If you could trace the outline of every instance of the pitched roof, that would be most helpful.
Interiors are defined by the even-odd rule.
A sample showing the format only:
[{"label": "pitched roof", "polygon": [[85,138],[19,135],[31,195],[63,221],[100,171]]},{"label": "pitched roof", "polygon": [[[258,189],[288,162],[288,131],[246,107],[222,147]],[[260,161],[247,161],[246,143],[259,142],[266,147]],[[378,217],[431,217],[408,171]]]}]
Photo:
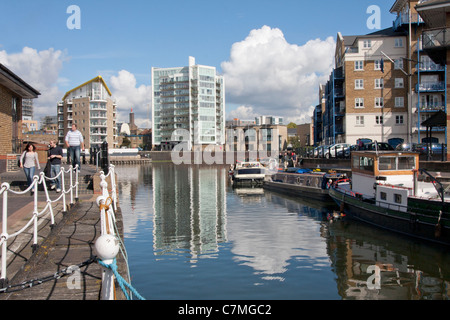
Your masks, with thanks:
[{"label": "pitched roof", "polygon": [[65,100],[67,97],[71,93],[86,85],[90,83],[99,81],[103,84],[107,91],[110,96],[112,95],[111,91],[109,89],[104,80],[101,76],[98,76],[78,86],[67,92],[66,93],[63,98],[62,100]]},{"label": "pitched roof", "polygon": [[24,99],[33,99],[40,95],[40,92],[36,90],[6,67],[0,63],[0,83],[14,92]]}]

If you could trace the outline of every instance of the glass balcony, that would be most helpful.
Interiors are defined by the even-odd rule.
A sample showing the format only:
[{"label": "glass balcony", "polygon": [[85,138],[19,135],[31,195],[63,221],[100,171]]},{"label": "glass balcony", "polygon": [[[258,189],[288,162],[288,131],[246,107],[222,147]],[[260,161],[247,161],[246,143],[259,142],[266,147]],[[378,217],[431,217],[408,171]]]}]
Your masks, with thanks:
[{"label": "glass balcony", "polygon": [[422,43],[423,49],[445,48],[450,46],[450,28],[441,28],[439,29],[435,29],[424,31],[422,34]]},{"label": "glass balcony", "polygon": [[439,81],[441,82],[430,82],[420,83],[416,85],[416,92],[427,92],[440,91],[444,91],[445,89],[446,83],[443,81]]},{"label": "glass balcony", "polygon": [[[396,30],[402,26],[403,25],[409,24],[410,20],[409,13],[400,13],[397,17],[395,21],[393,23],[394,30]],[[411,15],[411,23],[413,24],[417,24],[424,23],[424,22],[420,15],[416,13],[412,14]]]}]

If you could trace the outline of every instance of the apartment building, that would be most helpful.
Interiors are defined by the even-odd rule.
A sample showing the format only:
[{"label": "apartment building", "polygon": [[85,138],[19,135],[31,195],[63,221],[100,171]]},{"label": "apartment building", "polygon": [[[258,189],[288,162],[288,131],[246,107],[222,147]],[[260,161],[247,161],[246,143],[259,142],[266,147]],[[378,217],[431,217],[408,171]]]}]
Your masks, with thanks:
[{"label": "apartment building", "polygon": [[256,117],[255,121],[234,119],[235,120],[227,122],[226,133],[226,151],[277,151],[286,149],[288,138],[287,126],[279,123],[261,123]]},{"label": "apartment building", "polygon": [[57,106],[58,122],[58,139],[59,145],[63,146],[66,134],[71,128],[72,124],[76,124],[78,129],[82,134],[84,138],[85,148],[99,147],[105,140],[110,148],[117,148],[116,104],[108,87],[102,77],[98,76],[67,92]]},{"label": "apartment building", "polygon": [[405,69],[411,76],[411,109],[413,121],[412,132],[412,142],[419,143],[447,143],[447,126],[436,127],[431,134],[427,132],[427,128],[421,124],[441,112],[447,112],[447,62],[446,49],[450,43],[445,41],[446,27],[450,27],[448,15],[450,5],[448,1],[436,0],[396,0],[389,12],[397,15],[393,25],[394,30],[403,30],[407,35],[407,51],[405,59]]},{"label": "apartment building", "polygon": [[189,57],[189,65],[185,67],[169,68],[160,68],[152,67],[152,112],[153,126],[152,143],[155,150],[171,150],[179,143],[187,143],[189,150],[209,145],[225,145],[225,82],[223,76],[218,75],[215,67],[196,65],[194,57]]},{"label": "apartment building", "polygon": [[404,32],[389,28],[365,35],[345,36],[338,32],[335,54],[335,66],[327,83],[319,89],[321,104],[316,107],[315,117],[315,128],[319,126],[318,118],[320,117],[322,128],[316,131],[316,139],[321,139],[318,144],[350,143],[354,144],[358,138],[368,138],[379,141],[388,141],[392,139],[402,139],[406,141],[408,137],[408,126],[411,122],[408,118],[407,85],[408,78],[403,69],[403,58],[406,52],[406,36]]}]

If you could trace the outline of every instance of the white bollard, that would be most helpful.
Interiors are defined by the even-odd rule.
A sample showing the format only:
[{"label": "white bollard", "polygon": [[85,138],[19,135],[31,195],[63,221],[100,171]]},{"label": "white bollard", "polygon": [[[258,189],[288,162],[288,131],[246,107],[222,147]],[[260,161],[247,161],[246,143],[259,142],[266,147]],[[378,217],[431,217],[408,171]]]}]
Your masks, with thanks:
[{"label": "white bollard", "polygon": [[[113,263],[114,259],[119,252],[120,246],[118,239],[114,236],[109,234],[104,234],[97,239],[95,243],[95,248],[98,256],[105,264],[109,264]],[[114,300],[114,275],[112,270],[108,268],[104,268],[102,276],[103,281],[102,290],[102,300]]]}]

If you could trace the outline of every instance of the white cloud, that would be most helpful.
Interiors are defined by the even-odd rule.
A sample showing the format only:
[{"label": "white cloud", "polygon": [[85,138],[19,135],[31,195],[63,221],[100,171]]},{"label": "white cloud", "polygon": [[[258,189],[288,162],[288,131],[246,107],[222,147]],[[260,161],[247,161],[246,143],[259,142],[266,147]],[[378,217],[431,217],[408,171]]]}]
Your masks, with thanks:
[{"label": "white cloud", "polygon": [[228,119],[232,119],[236,118],[244,120],[253,120],[257,115],[254,111],[254,110],[252,106],[247,106],[241,105],[243,106],[240,106],[234,110],[230,111],[227,115]]},{"label": "white cloud", "polygon": [[39,121],[43,116],[56,114],[56,103],[62,98],[63,94],[58,88],[58,84],[67,80],[58,77],[62,67],[64,62],[67,58],[65,52],[51,48],[47,50],[40,51],[28,47],[24,47],[22,52],[9,54],[4,50],[0,52],[0,62],[42,94],[34,101],[34,118]]},{"label": "white cloud", "polygon": [[[318,85],[326,82],[333,67],[335,43],[332,37],[328,37],[326,40],[314,39],[301,46],[288,43],[280,29],[264,26],[259,29],[252,30],[247,38],[240,42],[234,43],[231,49],[229,61],[225,61],[221,65],[226,80],[227,94],[227,102],[240,105],[252,106],[252,112],[258,115],[265,115],[282,116],[298,123],[309,122],[312,115],[312,109],[318,102]],[[228,118],[235,113],[232,111],[228,113]],[[242,112],[245,110],[241,109],[235,112]]]},{"label": "white cloud", "polygon": [[151,114],[149,104],[151,104],[151,93],[152,87],[144,85],[137,86],[137,83],[135,75],[126,70],[122,70],[118,72],[117,76],[112,76],[108,82],[114,98],[116,99],[118,111],[118,121],[129,122],[129,114],[132,108],[135,115],[135,123],[140,127],[150,127],[151,123],[148,119]]}]

